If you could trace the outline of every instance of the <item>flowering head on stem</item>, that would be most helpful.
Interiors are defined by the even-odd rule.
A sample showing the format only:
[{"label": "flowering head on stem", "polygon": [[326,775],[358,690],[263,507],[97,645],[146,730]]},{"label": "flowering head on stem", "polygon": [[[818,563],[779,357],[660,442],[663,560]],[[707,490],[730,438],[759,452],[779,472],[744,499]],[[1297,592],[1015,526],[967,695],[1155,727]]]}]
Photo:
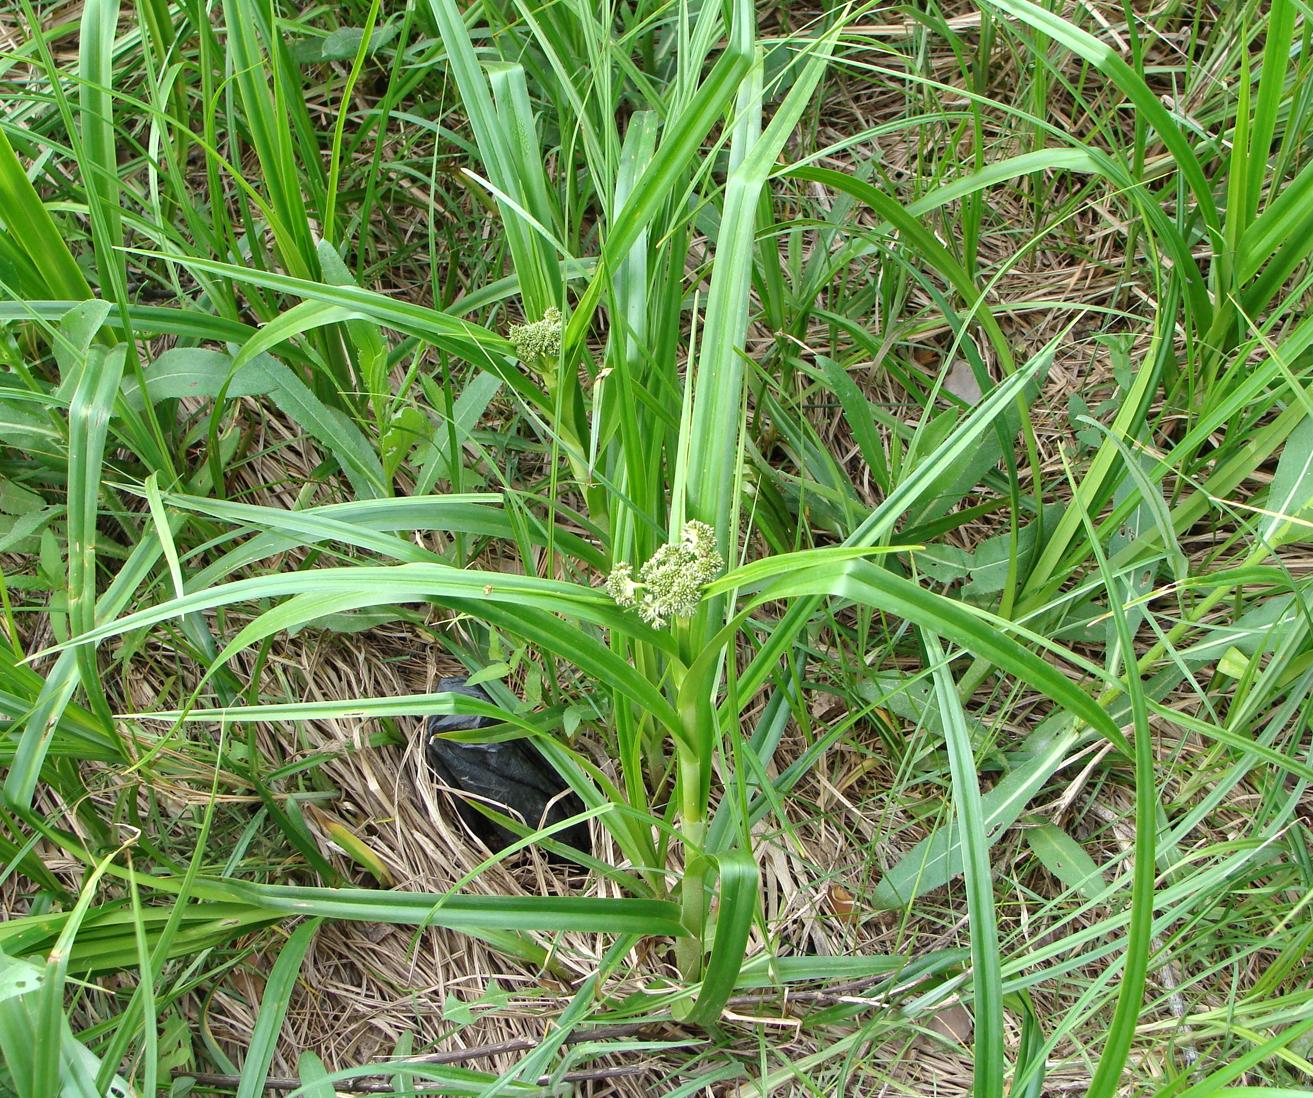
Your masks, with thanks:
[{"label": "flowering head on stem", "polygon": [[636,579],[631,564],[622,561],[617,563],[607,579],[606,590],[619,606],[637,608],[643,620],[659,629],[673,619],[688,619],[693,615],[701,599],[702,588],[719,574],[723,566],[712,527],[700,521],[689,521],[682,527],[680,541],[662,546],[639,570]]},{"label": "flowering head on stem", "polygon": [[509,331],[509,338],[513,345],[517,356],[523,362],[529,363],[539,360],[555,360],[560,353],[563,327],[561,314],[558,308],[552,306],[547,308],[540,320],[512,326]]}]

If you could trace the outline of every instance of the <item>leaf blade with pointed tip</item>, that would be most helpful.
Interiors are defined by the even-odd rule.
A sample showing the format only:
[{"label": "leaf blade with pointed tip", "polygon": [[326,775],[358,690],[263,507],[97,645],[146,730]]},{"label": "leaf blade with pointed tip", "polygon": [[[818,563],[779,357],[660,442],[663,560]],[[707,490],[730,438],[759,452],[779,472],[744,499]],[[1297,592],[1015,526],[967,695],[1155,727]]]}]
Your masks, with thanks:
[{"label": "leaf blade with pointed tip", "polygon": [[1093,901],[1100,898],[1105,882],[1099,867],[1081,845],[1064,830],[1052,824],[1042,824],[1023,830],[1028,845],[1048,871],[1070,891],[1078,892]]}]

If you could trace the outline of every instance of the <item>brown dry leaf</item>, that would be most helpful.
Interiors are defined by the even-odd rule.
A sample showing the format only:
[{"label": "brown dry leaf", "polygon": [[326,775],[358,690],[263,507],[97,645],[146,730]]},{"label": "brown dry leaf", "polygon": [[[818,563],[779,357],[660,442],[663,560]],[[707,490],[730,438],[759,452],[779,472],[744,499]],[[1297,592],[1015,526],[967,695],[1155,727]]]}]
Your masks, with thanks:
[{"label": "brown dry leaf", "polygon": [[965,1046],[970,1043],[973,1033],[973,1021],[968,1011],[960,1004],[951,1004],[940,1010],[926,1022],[925,1028],[946,1038]]},{"label": "brown dry leaf", "polygon": [[827,899],[832,913],[839,919],[845,922],[855,922],[859,917],[856,906],[854,895],[841,885],[831,882],[827,890]]}]

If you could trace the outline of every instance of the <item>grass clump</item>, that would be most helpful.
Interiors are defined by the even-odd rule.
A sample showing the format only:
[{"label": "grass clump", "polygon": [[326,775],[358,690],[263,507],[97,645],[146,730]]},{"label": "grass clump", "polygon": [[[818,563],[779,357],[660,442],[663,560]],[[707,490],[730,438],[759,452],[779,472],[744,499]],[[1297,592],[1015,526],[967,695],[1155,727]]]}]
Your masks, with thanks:
[{"label": "grass clump", "polygon": [[[1287,1094],[1309,1086],[1310,625],[1306,559],[1312,500],[1308,24],[1298,4],[1055,10],[1029,2],[766,10],[747,4],[343,4],[90,0],[75,11],[25,0],[0,14],[0,903],[0,1084],[23,1096],[138,1092],[395,1089],[397,1093],[977,1093]],[[521,841],[493,855],[460,826],[425,770],[419,728],[433,712],[496,718],[466,738],[529,737],[585,808],[553,828],[482,805]],[[494,703],[434,688],[451,673],[471,675]],[[591,856],[553,839],[580,820],[594,829]]]}]

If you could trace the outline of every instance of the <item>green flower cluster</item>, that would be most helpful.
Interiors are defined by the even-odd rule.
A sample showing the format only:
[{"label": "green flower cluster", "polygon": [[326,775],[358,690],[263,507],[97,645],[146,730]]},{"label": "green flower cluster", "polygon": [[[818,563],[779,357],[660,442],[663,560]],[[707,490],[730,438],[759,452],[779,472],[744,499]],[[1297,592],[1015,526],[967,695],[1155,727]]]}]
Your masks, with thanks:
[{"label": "green flower cluster", "polygon": [[686,619],[692,616],[700,602],[702,587],[716,577],[723,568],[723,561],[718,551],[714,529],[705,523],[692,520],[683,526],[679,543],[663,545],[641,568],[635,579],[630,563],[618,562],[606,580],[607,593],[622,607],[637,607],[641,618],[658,629],[672,619]]},{"label": "green flower cluster", "polygon": [[523,362],[531,362],[538,359],[554,360],[558,357],[561,347],[563,325],[560,310],[554,306],[548,307],[541,320],[510,327],[509,338],[513,344],[518,358]]}]

